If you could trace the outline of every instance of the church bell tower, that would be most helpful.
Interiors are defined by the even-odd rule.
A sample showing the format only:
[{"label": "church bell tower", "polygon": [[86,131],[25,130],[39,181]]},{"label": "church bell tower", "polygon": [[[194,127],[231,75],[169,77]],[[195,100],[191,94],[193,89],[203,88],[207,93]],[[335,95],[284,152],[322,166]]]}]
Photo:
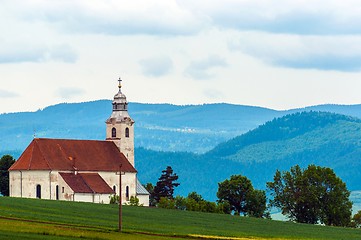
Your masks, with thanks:
[{"label": "church bell tower", "polygon": [[128,113],[128,103],[125,96],[121,90],[122,85],[121,84],[122,80],[119,78],[119,82],[118,87],[119,89],[117,94],[115,94],[114,99],[112,103],[113,107],[111,116],[106,120],[106,140],[114,142],[119,149],[127,158],[130,163],[134,166],[134,122]]}]

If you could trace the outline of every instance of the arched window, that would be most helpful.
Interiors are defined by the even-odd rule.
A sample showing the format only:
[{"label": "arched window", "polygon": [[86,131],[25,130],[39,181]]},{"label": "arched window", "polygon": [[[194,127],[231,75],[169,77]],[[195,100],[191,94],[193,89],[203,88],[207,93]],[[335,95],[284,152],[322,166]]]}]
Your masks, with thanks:
[{"label": "arched window", "polygon": [[126,186],[126,201],[129,201],[129,186]]},{"label": "arched window", "polygon": [[129,129],[128,126],[125,130],[125,137],[129,138]]},{"label": "arched window", "polygon": [[42,199],[41,198],[41,186],[42,185],[38,184],[36,186],[36,198]]},{"label": "arched window", "polygon": [[116,128],[113,127],[112,130],[112,138],[115,138],[116,136]]},{"label": "arched window", "polygon": [[115,192],[116,195],[116,185],[114,185],[113,187],[113,191]]}]

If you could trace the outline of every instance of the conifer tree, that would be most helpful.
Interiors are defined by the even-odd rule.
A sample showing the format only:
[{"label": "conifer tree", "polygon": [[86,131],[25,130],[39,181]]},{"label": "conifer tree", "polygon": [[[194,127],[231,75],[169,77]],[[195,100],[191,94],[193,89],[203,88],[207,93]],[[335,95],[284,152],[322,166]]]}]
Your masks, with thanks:
[{"label": "conifer tree", "polygon": [[169,165],[165,170],[163,170],[161,175],[153,191],[153,199],[158,203],[161,198],[163,197],[169,199],[173,199],[174,188],[180,185],[181,184],[174,182],[178,180],[178,176],[174,173],[173,174],[173,170]]}]

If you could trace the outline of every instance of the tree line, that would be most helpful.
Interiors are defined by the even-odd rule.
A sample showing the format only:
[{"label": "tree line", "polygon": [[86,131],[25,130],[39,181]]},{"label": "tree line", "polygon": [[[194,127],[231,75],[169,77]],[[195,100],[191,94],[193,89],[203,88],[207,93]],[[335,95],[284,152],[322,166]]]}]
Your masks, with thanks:
[{"label": "tree line", "polygon": [[361,210],[352,217],[352,203],[349,199],[350,193],[345,184],[330,168],[313,165],[309,165],[306,169],[301,169],[297,164],[288,171],[282,171],[277,170],[272,181],[266,183],[267,190],[271,198],[267,200],[266,191],[254,189],[252,183],[246,176],[238,175],[232,175],[230,178],[218,183],[217,202],[210,202],[202,198],[200,194],[193,192],[189,193],[187,197],[178,196],[174,197],[174,188],[179,186],[177,174],[173,172],[173,169],[169,166],[163,171],[155,186],[150,183],[144,185],[150,194],[150,206],[173,209],[195,211],[230,214],[261,218],[270,218],[269,208],[278,208],[289,220],[300,223],[317,224],[322,224],[332,226],[357,227],[361,227]]}]

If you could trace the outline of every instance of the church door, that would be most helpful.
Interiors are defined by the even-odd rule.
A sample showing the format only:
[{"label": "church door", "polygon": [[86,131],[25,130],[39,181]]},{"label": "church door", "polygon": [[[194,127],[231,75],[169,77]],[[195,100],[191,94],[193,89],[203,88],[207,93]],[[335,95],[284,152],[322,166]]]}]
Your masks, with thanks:
[{"label": "church door", "polygon": [[36,187],[36,198],[42,199],[41,198],[41,186],[39,183]]}]

